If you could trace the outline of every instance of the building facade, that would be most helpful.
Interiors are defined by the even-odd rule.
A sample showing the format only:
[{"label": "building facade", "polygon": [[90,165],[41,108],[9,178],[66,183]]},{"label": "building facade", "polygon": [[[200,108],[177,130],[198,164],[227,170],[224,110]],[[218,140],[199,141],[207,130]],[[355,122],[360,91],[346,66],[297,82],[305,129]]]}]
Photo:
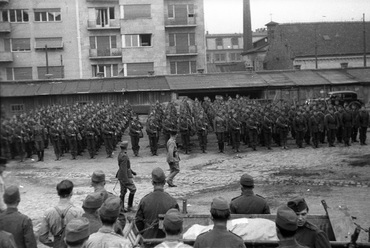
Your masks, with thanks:
[{"label": "building facade", "polygon": [[55,0],[0,0],[0,81],[32,80],[50,78],[84,79],[98,77],[140,76],[145,75],[185,74],[196,73],[198,69],[205,69],[205,48],[203,0],[188,0],[179,2],[174,0],[74,0],[63,2]]}]

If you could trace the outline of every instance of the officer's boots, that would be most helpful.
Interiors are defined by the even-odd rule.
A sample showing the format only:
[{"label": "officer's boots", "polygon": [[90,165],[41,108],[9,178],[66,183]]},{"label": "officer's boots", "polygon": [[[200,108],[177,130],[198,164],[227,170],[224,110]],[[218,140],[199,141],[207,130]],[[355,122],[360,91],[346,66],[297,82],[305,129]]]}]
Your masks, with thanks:
[{"label": "officer's boots", "polygon": [[133,207],[134,194],[129,193],[131,194],[129,194],[128,203],[127,212],[135,211],[135,209]]},{"label": "officer's boots", "polygon": [[121,209],[125,212],[126,212],[124,206],[125,195],[120,195],[120,197],[121,203],[120,201]]},{"label": "officer's boots", "polygon": [[41,161],[44,161],[44,151],[43,149],[40,153]]},{"label": "officer's boots", "polygon": [[41,161],[41,151],[37,151],[38,161]]}]

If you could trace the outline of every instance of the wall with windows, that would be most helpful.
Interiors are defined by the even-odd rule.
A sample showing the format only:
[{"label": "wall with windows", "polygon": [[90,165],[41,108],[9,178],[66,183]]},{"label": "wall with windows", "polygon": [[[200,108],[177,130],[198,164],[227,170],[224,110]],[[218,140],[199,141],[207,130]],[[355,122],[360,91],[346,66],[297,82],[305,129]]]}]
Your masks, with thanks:
[{"label": "wall with windows", "polygon": [[40,68],[46,67],[46,55],[45,44],[47,48],[48,65],[50,69],[49,73],[56,77],[74,78],[78,77],[78,61],[76,57],[77,52],[76,5],[74,1],[63,2],[55,0],[42,1],[40,0],[23,0],[21,1],[11,1],[2,7],[1,11],[1,22],[10,22],[11,30],[8,34],[0,36],[0,51],[11,51],[13,60],[11,63],[0,63],[0,80],[9,80],[40,79],[45,77],[46,70]]}]

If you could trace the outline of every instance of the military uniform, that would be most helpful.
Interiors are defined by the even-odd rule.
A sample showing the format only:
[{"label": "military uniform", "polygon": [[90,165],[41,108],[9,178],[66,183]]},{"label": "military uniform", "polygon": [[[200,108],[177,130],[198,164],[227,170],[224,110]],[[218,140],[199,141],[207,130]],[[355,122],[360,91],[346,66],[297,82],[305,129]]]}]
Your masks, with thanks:
[{"label": "military uniform", "polygon": [[360,138],[360,144],[362,145],[366,145],[366,137],[367,129],[369,125],[370,121],[369,113],[364,109],[361,109],[359,113],[357,123],[358,121],[360,134],[359,136]]},{"label": "military uniform", "polygon": [[323,129],[324,124],[322,120],[318,115],[319,114],[314,114],[314,115],[310,117],[309,124],[309,128],[310,128],[313,145],[314,148],[318,148],[319,139],[320,137],[320,133]]},{"label": "military uniform", "polygon": [[262,196],[256,195],[254,194],[253,190],[245,190],[242,194],[241,196],[236,197],[231,200],[230,206],[230,210],[232,214],[270,214],[270,209],[266,201]]},{"label": "military uniform", "polygon": [[158,146],[159,130],[159,125],[157,122],[156,118],[153,116],[152,116],[148,118],[146,125],[146,131],[148,136],[150,149],[152,154],[153,155],[157,155]]},{"label": "military uniform", "polygon": [[277,118],[276,123],[278,130],[281,144],[285,150],[286,148],[287,150],[287,137],[289,130],[289,124],[288,120],[282,112],[281,115]]},{"label": "military uniform", "polygon": [[331,246],[329,241],[325,232],[321,230],[317,227],[309,222],[306,222],[303,226],[299,227],[298,228],[295,237],[299,244],[312,248],[330,248]]},{"label": "military uniform", "polygon": [[240,144],[241,127],[241,123],[237,120],[235,114],[229,122],[229,129],[231,134],[231,138],[232,148],[235,149],[236,152],[239,152]]},{"label": "military uniform", "polygon": [[343,139],[346,146],[350,146],[350,139],[352,135],[352,129],[354,125],[354,123],[353,114],[348,110],[346,111],[344,111],[342,117],[342,123],[341,123],[343,127]]},{"label": "military uniform", "polygon": [[196,239],[193,247],[196,248],[245,248],[244,242],[242,238],[235,234],[230,231],[228,231],[226,227],[217,226],[215,225],[213,229],[211,231],[204,233],[200,234]]},{"label": "military uniform", "polygon": [[269,118],[272,118],[267,116],[269,115],[265,115],[262,122],[262,130],[264,137],[265,143],[265,145],[270,151],[271,147],[272,134],[274,122]]},{"label": "military uniform", "polygon": [[293,119],[293,124],[295,131],[296,139],[296,143],[299,148],[302,148],[303,146],[303,140],[305,136],[306,130],[307,132],[307,127],[305,118],[299,115]]},{"label": "military uniform", "polygon": [[106,121],[102,126],[102,131],[105,148],[106,150],[107,158],[111,158],[112,157],[113,149],[113,142],[114,128]]},{"label": "military uniform", "polygon": [[72,156],[72,159],[76,159],[77,153],[77,140],[79,133],[78,133],[76,125],[74,123],[70,123],[67,128],[66,131],[66,135],[68,140],[70,152]]},{"label": "military uniform", "polygon": [[87,149],[89,153],[91,159],[93,159],[95,155],[96,151],[96,144],[95,140],[98,133],[98,131],[94,124],[90,121],[86,124],[86,125],[84,129],[84,136],[86,141]]},{"label": "military uniform", "polygon": [[167,143],[167,162],[169,165],[170,169],[170,173],[167,178],[167,182],[171,187],[174,186],[173,181],[174,177],[180,172],[179,163],[180,159],[176,142],[176,140],[175,138],[171,136]]},{"label": "military uniform", "polygon": [[59,128],[57,123],[54,123],[52,127],[50,129],[50,138],[54,149],[55,157],[56,155],[56,160],[59,160],[62,153],[61,146],[61,131]]},{"label": "military uniform", "polygon": [[255,117],[254,114],[251,114],[250,118],[247,120],[246,124],[248,129],[249,137],[250,144],[253,150],[256,150],[256,148],[258,140],[258,131],[259,123]]},{"label": "military uniform", "polygon": [[198,120],[196,122],[197,133],[200,149],[201,149],[203,153],[205,153],[207,148],[207,141],[208,129],[208,125],[204,117],[202,116],[200,116]]},{"label": "military uniform", "polygon": [[131,145],[135,156],[138,156],[139,151],[140,147],[139,145],[140,135],[142,132],[142,126],[138,119],[134,119],[130,122],[129,127],[129,133],[131,140]]},{"label": "military uniform", "polygon": [[220,114],[215,117],[213,125],[214,125],[214,130],[216,134],[218,145],[219,150],[220,152],[224,152],[225,135],[226,127],[227,129],[227,124],[224,118],[222,118],[221,114]]},{"label": "military uniform", "polygon": [[179,125],[179,130],[181,137],[182,143],[182,147],[187,155],[190,150],[190,135],[192,130],[191,129],[192,127],[190,119],[184,116],[185,117],[180,118]]},{"label": "military uniform", "polygon": [[119,180],[120,184],[120,196],[122,204],[123,207],[124,205],[125,196],[127,192],[128,189],[130,192],[128,200],[128,209],[132,208],[133,204],[134,196],[136,192],[136,187],[133,181],[133,173],[137,174],[132,171],[130,161],[126,151],[128,144],[128,142],[123,142],[119,145],[124,149],[119,153],[118,158],[118,163],[119,169],[117,172],[116,178]]},{"label": "military uniform", "polygon": [[159,223],[158,214],[165,214],[169,209],[174,208],[179,209],[179,206],[174,198],[167,193],[162,189],[155,189],[155,190],[142,198],[140,202],[138,210],[136,214],[135,223],[139,231],[143,231],[142,236],[147,239],[154,238],[164,238],[165,234],[159,227]]},{"label": "military uniform", "polygon": [[43,161],[44,157],[44,135],[45,137],[44,127],[38,123],[37,122],[33,129],[33,135],[35,143],[35,147],[37,152],[38,157],[38,161]]}]

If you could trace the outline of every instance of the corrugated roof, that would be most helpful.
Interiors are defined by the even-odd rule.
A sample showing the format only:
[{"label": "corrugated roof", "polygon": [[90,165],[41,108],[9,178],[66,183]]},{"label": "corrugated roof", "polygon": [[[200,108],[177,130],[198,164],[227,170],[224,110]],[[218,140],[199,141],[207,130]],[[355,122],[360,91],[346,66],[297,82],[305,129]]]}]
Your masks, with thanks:
[{"label": "corrugated roof", "polygon": [[362,69],[349,69],[351,68],[347,69],[347,73],[353,76],[360,81],[365,82],[369,82],[370,76],[370,70]]},{"label": "corrugated roof", "polygon": [[[284,41],[288,47],[290,47],[294,57],[315,56],[315,42],[317,42],[317,52],[319,56],[340,55],[346,55],[363,54],[363,22],[322,22],[320,23],[301,23],[281,24],[277,25],[274,36],[279,42]],[[366,32],[366,39],[367,47],[370,47],[370,32]],[[370,22],[366,22],[365,26],[367,30],[370,30]],[[274,39],[270,40],[271,44],[274,42]]]},{"label": "corrugated roof", "polygon": [[285,73],[277,72],[271,72],[267,73],[263,73],[259,74],[261,77],[268,85],[273,86],[295,86],[296,84],[293,80],[288,77]]},{"label": "corrugated roof", "polygon": [[263,87],[267,85],[261,78],[258,74],[236,73],[228,73],[226,74],[200,74],[176,76],[167,76],[167,80],[169,85],[172,90],[203,89],[231,88],[246,87]]},{"label": "corrugated roof", "polygon": [[301,86],[310,85],[321,85],[330,84],[330,82],[317,74],[316,71],[307,71],[301,70],[303,71],[294,71],[283,73],[296,84]]},{"label": "corrugated roof", "polygon": [[335,84],[347,84],[360,82],[356,78],[345,72],[347,71],[343,70],[324,70],[322,71],[318,71],[317,73],[321,76],[329,81],[330,83]]}]

